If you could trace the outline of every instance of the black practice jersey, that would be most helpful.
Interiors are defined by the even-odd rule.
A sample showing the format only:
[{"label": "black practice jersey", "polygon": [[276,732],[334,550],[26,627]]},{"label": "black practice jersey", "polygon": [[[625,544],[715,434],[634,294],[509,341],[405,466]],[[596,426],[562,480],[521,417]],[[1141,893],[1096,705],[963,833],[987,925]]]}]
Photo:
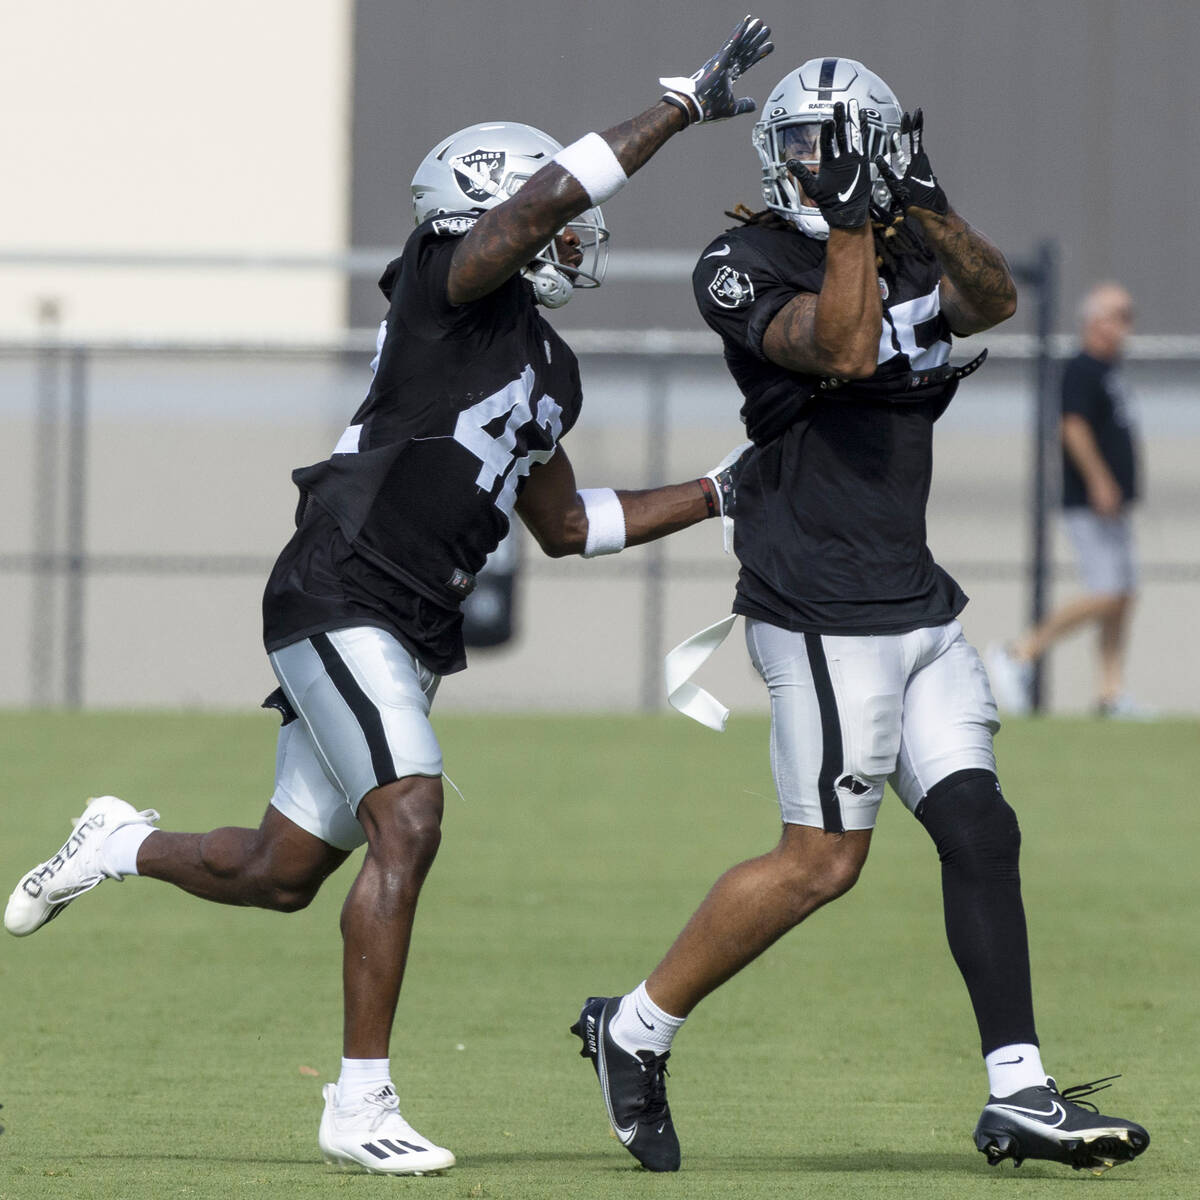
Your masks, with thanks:
[{"label": "black practice jersey", "polygon": [[[1127,390],[1121,371],[1114,365],[1081,352],[1068,361],[1063,370],[1061,393],[1061,413],[1081,416],[1091,428],[1101,456],[1112,473],[1126,502],[1136,499],[1138,492],[1138,467],[1132,416]],[[1064,450],[1062,464],[1064,507],[1088,506],[1087,487],[1073,459]]]},{"label": "black practice jersey", "polygon": [[517,496],[532,466],[550,459],[561,436],[575,423],[582,403],[576,356],[537,311],[530,285],[517,275],[481,300],[455,307],[445,296],[449,267],[456,246],[475,221],[469,214],[433,218],[418,227],[379,281],[390,307],[381,329],[370,392],[328,459],[292,473],[301,494],[297,530],[275,566],[264,599],[265,642],[269,651],[323,630],[369,623],[392,630],[427,667],[442,674],[465,666],[460,608],[486,558],[506,533]]},{"label": "black practice jersey", "polygon": [[745,398],[741,416],[758,449],[739,479],[735,547],[741,566],[733,610],[796,631],[854,634],[897,633],[948,622],[967,602],[955,581],[935,564],[926,543],[925,513],[932,475],[932,429],[957,387],[952,379],[914,387],[913,372],[935,372],[948,362],[952,337],[939,300],[940,269],[931,253],[913,251],[879,273],[884,317],[875,376],[841,384],[793,372],[769,362],[763,351],[763,335],[778,311],[797,294],[821,291],[827,244],[793,230],[751,225],[729,230],[706,247],[693,273],[694,292],[703,318],[723,338],[726,363]]}]

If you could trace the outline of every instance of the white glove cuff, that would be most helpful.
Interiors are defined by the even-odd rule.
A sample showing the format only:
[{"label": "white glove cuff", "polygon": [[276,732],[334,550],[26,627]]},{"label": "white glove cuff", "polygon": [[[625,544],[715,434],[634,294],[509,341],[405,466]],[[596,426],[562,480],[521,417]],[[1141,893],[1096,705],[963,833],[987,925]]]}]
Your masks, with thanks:
[{"label": "white glove cuff", "polygon": [[587,193],[594,206],[609,199],[624,186],[628,178],[615,153],[606,141],[598,133],[590,132],[580,139],[559,151],[553,156],[553,160],[576,179]]},{"label": "white glove cuff", "polygon": [[584,558],[620,552],[625,546],[626,532],[623,508],[614,490],[610,488],[580,489],[578,495],[584,506],[588,524],[586,544],[582,554]]},{"label": "white glove cuff", "polygon": [[691,77],[662,77],[658,81],[660,85],[668,89],[661,99],[681,109],[690,124],[702,121],[703,113],[695,94],[695,80]]}]

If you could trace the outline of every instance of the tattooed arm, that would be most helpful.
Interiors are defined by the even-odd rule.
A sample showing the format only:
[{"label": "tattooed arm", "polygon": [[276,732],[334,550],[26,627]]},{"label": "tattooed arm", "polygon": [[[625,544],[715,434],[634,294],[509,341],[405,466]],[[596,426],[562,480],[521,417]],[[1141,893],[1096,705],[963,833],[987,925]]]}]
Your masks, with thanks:
[{"label": "tattooed arm", "polygon": [[985,330],[1011,317],[1016,310],[1017,296],[1015,284],[1001,251],[951,209],[945,193],[933,171],[925,145],[923,111],[918,107],[911,115],[905,112],[889,153],[892,157],[901,153],[904,140],[907,144],[903,175],[897,175],[887,155],[877,155],[874,162],[882,179],[906,215],[918,222],[944,273],[940,286],[941,307],[954,334],[965,335]]},{"label": "tattooed arm", "polygon": [[1004,256],[992,243],[951,209],[943,215],[913,205],[906,214],[918,221],[930,247],[936,255],[943,272],[940,288],[941,307],[954,333],[960,336],[980,332],[1006,320],[1015,313],[1017,305],[1017,289]]},{"label": "tattooed arm", "polygon": [[[528,264],[568,222],[593,204],[576,178],[555,162],[536,172],[513,198],[484,213],[458,246],[453,257],[446,290],[451,303],[460,305],[487,295]],[[688,118],[680,108],[662,100],[652,108],[602,134],[628,176],[633,174],[674,134],[687,126]]]},{"label": "tattooed arm", "polygon": [[880,292],[876,276],[874,244],[869,226],[852,230],[832,229],[829,236],[825,275],[819,294],[800,293],[786,303],[769,323],[763,339],[763,351],[769,360],[791,371],[846,379],[870,377],[876,369],[882,319]]},{"label": "tattooed arm", "polygon": [[876,371],[882,320],[881,296],[877,278],[873,235],[869,215],[871,179],[863,148],[862,124],[855,100],[848,107],[835,103],[832,119],[821,123],[819,171],[814,175],[801,160],[788,160],[787,167],[810,203],[815,202],[829,227],[824,274],[819,294],[801,293],[788,301],[769,323],[763,339],[763,351],[771,362],[797,372],[847,379],[868,377]]},{"label": "tattooed arm", "polygon": [[[455,250],[448,278],[447,295],[452,304],[462,304],[486,296],[519,271],[573,219],[594,204],[586,188],[556,161],[536,172],[514,196],[484,213]],[[769,27],[748,14],[716,53],[691,75],[660,79],[667,91],[658,103],[640,115],[601,134],[627,178],[639,169],[671,136],[693,123],[711,122],[754,111],[754,100],[734,97],[733,85],[741,75],[773,50]],[[569,234],[562,239],[568,255],[578,251]]]}]

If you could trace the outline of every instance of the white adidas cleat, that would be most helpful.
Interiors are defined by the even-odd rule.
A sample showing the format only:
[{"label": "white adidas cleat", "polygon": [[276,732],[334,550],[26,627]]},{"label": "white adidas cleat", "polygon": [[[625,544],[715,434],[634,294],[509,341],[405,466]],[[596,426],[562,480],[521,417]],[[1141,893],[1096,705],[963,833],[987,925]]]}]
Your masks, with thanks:
[{"label": "white adidas cleat", "polygon": [[74,823],[73,833],[53,857],[37,866],[23,877],[9,898],[4,917],[5,928],[14,936],[27,936],[58,916],[69,904],[108,878],[122,878],[104,868],[100,852],[106,838],[117,829],[132,824],[154,824],[160,817],[155,810],[137,811],[128,803],[113,796],[104,796],[90,800],[82,815]]},{"label": "white adidas cleat", "polygon": [[319,1147],[326,1162],[344,1169],[362,1168],[371,1173],[421,1175],[440,1173],[454,1166],[456,1161],[454,1153],[435,1145],[412,1128],[400,1114],[397,1095],[390,1084],[363,1098],[358,1108],[348,1112],[340,1112],[335,1105],[336,1084],[327,1084],[323,1090],[325,1105],[318,1136]]}]

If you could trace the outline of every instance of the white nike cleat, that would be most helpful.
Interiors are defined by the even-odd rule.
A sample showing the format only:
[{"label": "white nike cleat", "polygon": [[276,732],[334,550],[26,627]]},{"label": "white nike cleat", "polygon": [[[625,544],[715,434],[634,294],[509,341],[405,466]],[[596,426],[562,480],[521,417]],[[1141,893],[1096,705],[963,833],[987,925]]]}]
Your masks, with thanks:
[{"label": "white nike cleat", "polygon": [[100,852],[106,838],[117,829],[134,824],[154,824],[160,815],[152,809],[139,812],[126,802],[114,796],[104,796],[90,800],[82,815],[74,823],[74,832],[55,855],[26,874],[10,896],[4,916],[5,928],[14,936],[27,936],[58,916],[70,903],[106,880],[122,877],[105,869]]},{"label": "white nike cleat", "polygon": [[419,1175],[436,1174],[453,1167],[456,1161],[453,1152],[434,1144],[411,1127],[400,1114],[395,1089],[389,1084],[364,1097],[356,1109],[341,1112],[336,1106],[336,1084],[327,1084],[323,1090],[325,1105],[319,1129],[318,1144],[325,1161],[344,1169],[362,1168],[371,1173]]}]

